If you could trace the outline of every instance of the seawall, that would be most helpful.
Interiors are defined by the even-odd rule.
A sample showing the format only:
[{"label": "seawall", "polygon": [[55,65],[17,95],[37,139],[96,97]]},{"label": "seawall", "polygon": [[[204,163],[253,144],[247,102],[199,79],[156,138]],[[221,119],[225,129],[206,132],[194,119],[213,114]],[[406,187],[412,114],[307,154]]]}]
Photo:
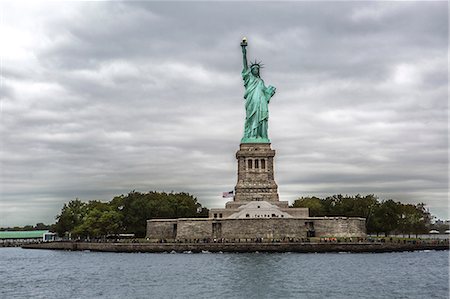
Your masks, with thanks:
[{"label": "seawall", "polygon": [[245,252],[268,252],[279,253],[286,252],[309,253],[342,252],[360,253],[369,252],[373,253],[390,252],[415,251],[420,250],[449,250],[449,246],[448,242],[444,242],[432,244],[421,244],[377,243],[372,243],[368,242],[360,243],[261,243],[104,243],[82,242],[47,242],[49,243],[31,244],[22,246],[22,248],[31,249],[65,250],[76,251],[86,251],[84,250],[103,252],[146,252],[150,253],[175,252],[189,252],[198,253],[203,251],[214,252],[247,253]]}]

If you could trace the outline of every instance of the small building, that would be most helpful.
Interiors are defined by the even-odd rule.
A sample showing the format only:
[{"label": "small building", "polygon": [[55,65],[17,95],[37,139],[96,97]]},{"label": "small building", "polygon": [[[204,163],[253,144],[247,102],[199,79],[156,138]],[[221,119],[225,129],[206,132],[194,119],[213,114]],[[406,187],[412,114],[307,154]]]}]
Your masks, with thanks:
[{"label": "small building", "polygon": [[0,244],[16,244],[33,243],[40,242],[44,240],[45,240],[45,235],[48,234],[53,234],[46,230],[38,230],[34,231],[0,231]]},{"label": "small building", "polygon": [[57,233],[47,232],[43,234],[43,236],[42,240],[45,242],[47,242],[56,241],[58,237]]}]

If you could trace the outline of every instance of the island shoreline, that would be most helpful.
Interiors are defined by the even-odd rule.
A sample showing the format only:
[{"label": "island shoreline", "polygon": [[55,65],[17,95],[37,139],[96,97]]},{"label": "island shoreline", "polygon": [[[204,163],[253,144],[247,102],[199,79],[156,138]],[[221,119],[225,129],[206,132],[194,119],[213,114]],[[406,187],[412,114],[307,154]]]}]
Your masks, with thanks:
[{"label": "island shoreline", "polygon": [[434,250],[449,250],[449,243],[445,242],[433,244],[426,243],[422,244],[382,243],[361,242],[355,243],[133,243],[129,242],[125,243],[106,243],[84,242],[48,242],[44,243],[22,245],[23,249],[40,249],[55,250],[78,251],[115,252],[134,253],[132,252],[153,253],[175,252],[180,253],[187,252],[198,253],[207,252],[216,253],[220,252],[225,253],[250,253],[254,252],[283,253],[289,252],[296,253],[336,253],[340,252],[357,253],[372,253],[395,252],[413,251]]}]

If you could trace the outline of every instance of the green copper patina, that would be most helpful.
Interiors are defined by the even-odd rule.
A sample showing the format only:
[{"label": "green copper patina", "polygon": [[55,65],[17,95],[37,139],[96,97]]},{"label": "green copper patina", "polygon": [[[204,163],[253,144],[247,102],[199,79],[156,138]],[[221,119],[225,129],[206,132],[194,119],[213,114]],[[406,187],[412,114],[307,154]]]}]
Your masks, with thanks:
[{"label": "green copper patina", "polygon": [[243,58],[243,69],[242,73],[245,89],[244,97],[245,101],[246,115],[244,133],[241,143],[270,143],[268,136],[268,120],[269,114],[268,107],[271,97],[275,94],[276,88],[272,86],[266,87],[263,80],[260,77],[260,70],[262,67],[261,63],[255,62],[248,66],[246,51],[247,43],[246,38],[244,38],[241,43]]}]

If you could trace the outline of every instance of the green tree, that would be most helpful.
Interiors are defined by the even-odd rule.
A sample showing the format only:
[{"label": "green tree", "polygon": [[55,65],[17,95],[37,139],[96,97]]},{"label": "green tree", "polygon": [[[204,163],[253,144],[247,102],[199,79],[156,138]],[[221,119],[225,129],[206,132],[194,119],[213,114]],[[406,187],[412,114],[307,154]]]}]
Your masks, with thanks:
[{"label": "green tree", "polygon": [[377,221],[380,230],[387,236],[391,233],[398,229],[400,225],[401,213],[401,203],[395,202],[391,199],[383,201],[375,213],[374,217],[378,218]]},{"label": "green tree", "polygon": [[127,233],[133,233],[139,236],[145,236],[146,230],[146,221],[150,219],[161,218],[182,218],[203,217],[207,216],[207,211],[202,208],[195,197],[187,193],[174,193],[156,192],[142,193],[133,191],[126,196],[115,197],[112,202],[117,209],[122,209],[124,229]]},{"label": "green tree", "polygon": [[50,225],[46,225],[43,223],[37,223],[34,228],[36,230],[46,230],[50,229]]},{"label": "green tree", "polygon": [[359,194],[352,196],[338,194],[321,199],[316,197],[303,197],[298,199],[293,203],[292,207],[304,207],[309,208],[310,216],[333,216],[356,217],[361,217],[366,219],[366,227],[368,233],[383,233],[386,235],[393,233],[405,232],[417,234],[426,232],[429,228],[431,224],[431,216],[423,203],[416,205],[408,205],[393,201],[392,199],[380,202],[377,197],[373,194],[363,196]]},{"label": "green tree", "polygon": [[[374,217],[375,213],[380,205],[378,198],[374,194],[370,194],[365,196],[360,196],[362,195],[358,194],[354,197],[346,197],[344,201],[344,207],[348,208],[348,212],[344,215],[350,217],[360,217],[366,219],[366,227],[368,232],[371,232],[376,225],[374,221],[377,221]],[[346,203],[352,200],[353,204]]]},{"label": "green tree", "polygon": [[75,227],[72,231],[73,235],[84,238],[88,237],[91,238],[102,238],[106,237],[110,235],[115,235],[121,232],[122,226],[122,216],[119,212],[110,210],[111,209],[102,210],[95,208],[90,209],[83,222],[79,225]]},{"label": "green tree", "polygon": [[320,216],[325,216],[326,214],[325,208],[322,202],[322,200],[316,197],[303,197],[294,201],[293,205],[291,206],[294,208],[309,208],[309,214],[311,217]]},{"label": "green tree", "polygon": [[55,229],[59,236],[63,236],[67,233],[71,233],[75,227],[79,225],[83,222],[86,215],[88,211],[87,208],[87,204],[82,202],[78,199],[75,199],[64,205],[60,214],[56,216],[57,221],[55,225]]},{"label": "green tree", "polygon": [[415,205],[411,204],[404,204],[406,205],[402,205],[401,210],[400,231],[403,233],[407,233],[409,236],[416,231],[417,223],[419,223],[422,216],[420,212]]}]

